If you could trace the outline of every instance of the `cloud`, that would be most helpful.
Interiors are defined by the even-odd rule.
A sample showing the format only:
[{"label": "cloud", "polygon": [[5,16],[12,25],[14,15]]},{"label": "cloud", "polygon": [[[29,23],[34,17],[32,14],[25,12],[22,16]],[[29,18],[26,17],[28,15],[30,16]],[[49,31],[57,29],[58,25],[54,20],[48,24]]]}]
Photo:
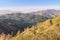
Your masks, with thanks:
[{"label": "cloud", "polygon": [[56,9],[59,10],[60,8],[60,6],[27,6],[29,7],[26,6],[24,7],[4,7],[0,8],[0,10],[11,10],[16,11],[27,12],[37,11],[42,10],[52,9]]}]

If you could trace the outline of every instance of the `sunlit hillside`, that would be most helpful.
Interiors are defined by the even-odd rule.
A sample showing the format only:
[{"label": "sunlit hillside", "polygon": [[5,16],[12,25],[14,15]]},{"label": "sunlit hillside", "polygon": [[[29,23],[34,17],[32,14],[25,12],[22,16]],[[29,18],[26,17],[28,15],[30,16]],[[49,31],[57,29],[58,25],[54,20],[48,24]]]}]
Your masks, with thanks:
[{"label": "sunlit hillside", "polygon": [[16,35],[13,37],[11,36],[13,35],[4,35],[2,32],[0,39],[4,38],[6,40],[60,40],[60,16],[58,16],[55,18],[46,20],[45,22],[38,23],[37,25],[33,26],[31,27],[33,28],[27,28],[23,31],[25,32],[20,33],[20,31],[18,31]]}]

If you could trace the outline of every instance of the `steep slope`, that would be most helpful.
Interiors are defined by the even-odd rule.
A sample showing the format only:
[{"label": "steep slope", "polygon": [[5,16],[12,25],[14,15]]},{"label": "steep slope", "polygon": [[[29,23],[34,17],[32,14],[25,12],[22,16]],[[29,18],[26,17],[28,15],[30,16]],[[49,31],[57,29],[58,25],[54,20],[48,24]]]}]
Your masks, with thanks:
[{"label": "steep slope", "polygon": [[19,34],[19,32],[14,38],[13,36],[12,40],[60,40],[60,16],[57,17],[53,19],[50,19],[44,22],[40,23],[39,23],[31,28],[29,29],[28,27],[23,33]]}]

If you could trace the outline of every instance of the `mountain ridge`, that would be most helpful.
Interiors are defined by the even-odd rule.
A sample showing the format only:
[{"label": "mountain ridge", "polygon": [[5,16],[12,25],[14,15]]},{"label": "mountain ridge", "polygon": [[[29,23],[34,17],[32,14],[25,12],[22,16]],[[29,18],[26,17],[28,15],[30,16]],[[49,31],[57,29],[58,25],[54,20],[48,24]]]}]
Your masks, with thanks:
[{"label": "mountain ridge", "polygon": [[60,14],[60,10],[51,9],[47,9],[47,10],[38,11],[32,12],[24,13],[20,11],[16,11],[8,10],[1,10],[0,14],[1,13],[4,15],[5,12],[5,15],[9,14],[13,14],[11,13],[15,14],[18,13],[16,14],[20,13],[25,14],[30,14],[39,15],[50,18],[51,17],[55,17]]}]

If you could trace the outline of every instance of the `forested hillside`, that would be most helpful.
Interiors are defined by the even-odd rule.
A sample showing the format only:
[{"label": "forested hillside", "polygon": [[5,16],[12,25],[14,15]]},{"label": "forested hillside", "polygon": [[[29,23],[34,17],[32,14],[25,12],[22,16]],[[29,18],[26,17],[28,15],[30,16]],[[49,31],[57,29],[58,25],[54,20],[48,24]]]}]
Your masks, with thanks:
[{"label": "forested hillside", "polygon": [[23,32],[25,28],[29,27],[29,28],[33,26],[31,25],[35,25],[40,22],[47,20],[48,18],[40,15],[28,14],[17,13],[13,13],[11,14],[7,14],[0,16],[0,33],[2,33],[2,32],[6,34],[9,34],[7,33],[15,35],[16,34],[18,30],[22,32],[22,30]]},{"label": "forested hillside", "polygon": [[[32,28],[27,28],[23,31],[25,32],[20,33],[20,31],[18,31],[16,35],[13,37],[10,35],[6,35],[6,36],[2,33],[1,37],[4,37],[6,40],[60,40],[60,16],[58,16],[55,18],[46,20],[46,21],[39,23],[38,23],[34,26],[30,27]],[[5,37],[6,37],[7,38],[5,38]]]}]

